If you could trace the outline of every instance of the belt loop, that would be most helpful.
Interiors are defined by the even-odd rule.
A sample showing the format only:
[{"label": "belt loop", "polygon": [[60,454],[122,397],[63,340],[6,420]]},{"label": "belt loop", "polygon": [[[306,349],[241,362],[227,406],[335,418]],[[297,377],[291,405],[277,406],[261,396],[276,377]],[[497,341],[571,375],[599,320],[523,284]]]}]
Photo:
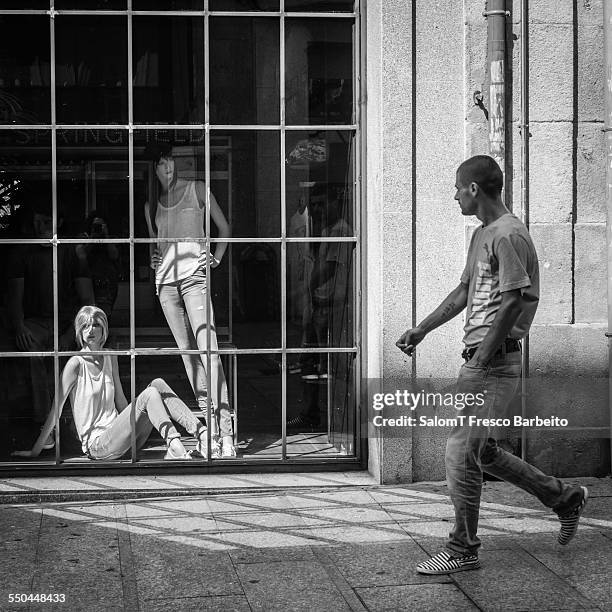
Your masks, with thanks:
[{"label": "belt loop", "polygon": [[502,341],[501,352],[501,356],[504,357],[505,357],[507,352],[507,348],[506,339],[504,339],[503,343]]}]

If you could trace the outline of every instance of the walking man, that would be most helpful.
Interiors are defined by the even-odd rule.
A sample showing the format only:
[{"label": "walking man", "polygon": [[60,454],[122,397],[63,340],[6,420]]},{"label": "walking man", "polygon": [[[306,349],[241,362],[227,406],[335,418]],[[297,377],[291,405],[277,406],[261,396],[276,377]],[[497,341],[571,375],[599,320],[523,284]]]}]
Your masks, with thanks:
[{"label": "walking man", "polygon": [[484,404],[465,407],[461,412],[466,417],[451,432],[447,442],[445,458],[447,482],[455,512],[455,522],[444,551],[417,565],[418,573],[436,575],[480,568],[478,552],[480,542],[477,533],[483,471],[513,484],[536,496],[544,504],[558,514],[561,525],[557,541],[564,546],[573,538],[588,497],[587,487],[572,487],[530,465],[499,447],[478,420],[503,416],[518,387],[521,370],[521,339],[527,335],[538,305],[539,295],[539,278],[537,254],[525,225],[505,207],[501,197],[503,176],[500,168],[490,156],[471,157],[459,166],[456,176],[456,199],[464,216],[475,215],[482,224],[474,232],[459,285],[416,327],[405,332],[395,345],[410,356],[427,334],[459,314],[467,307],[463,341],[465,346],[462,356],[465,360],[458,377],[457,393],[484,393]]}]

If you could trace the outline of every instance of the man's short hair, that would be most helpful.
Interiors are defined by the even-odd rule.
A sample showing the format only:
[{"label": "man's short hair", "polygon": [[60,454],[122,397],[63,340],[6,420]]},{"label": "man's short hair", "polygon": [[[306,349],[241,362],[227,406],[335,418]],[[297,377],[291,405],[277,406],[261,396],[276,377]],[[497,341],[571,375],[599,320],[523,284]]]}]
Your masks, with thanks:
[{"label": "man's short hair", "polygon": [[490,197],[496,197],[501,193],[503,186],[503,174],[497,162],[491,157],[487,155],[478,155],[470,158],[465,161],[459,166],[458,171],[462,183],[467,184],[474,182],[482,189],[484,193]]}]

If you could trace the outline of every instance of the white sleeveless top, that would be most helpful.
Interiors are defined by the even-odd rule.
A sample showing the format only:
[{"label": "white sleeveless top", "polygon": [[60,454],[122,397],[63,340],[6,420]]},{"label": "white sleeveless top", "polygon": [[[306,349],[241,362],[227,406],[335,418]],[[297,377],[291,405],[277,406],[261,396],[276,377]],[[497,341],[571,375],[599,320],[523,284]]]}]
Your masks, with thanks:
[{"label": "white sleeveless top", "polygon": [[[177,204],[167,207],[158,202],[155,220],[158,238],[205,238],[205,209],[200,206],[196,191],[196,185],[195,181],[190,181],[185,188],[183,195]],[[175,243],[159,243],[162,260],[156,271],[156,286],[172,283],[192,276],[199,267],[199,255],[205,247],[204,243],[186,241]]]},{"label": "white sleeveless top", "polygon": [[77,431],[82,444],[83,453],[87,453],[90,446],[113,422],[118,415],[114,401],[115,391],[112,373],[112,362],[110,356],[103,358],[102,368],[98,375],[92,375],[90,367],[81,356],[77,356],[79,363],[79,370],[77,378],[77,383],[70,394],[74,420]]}]

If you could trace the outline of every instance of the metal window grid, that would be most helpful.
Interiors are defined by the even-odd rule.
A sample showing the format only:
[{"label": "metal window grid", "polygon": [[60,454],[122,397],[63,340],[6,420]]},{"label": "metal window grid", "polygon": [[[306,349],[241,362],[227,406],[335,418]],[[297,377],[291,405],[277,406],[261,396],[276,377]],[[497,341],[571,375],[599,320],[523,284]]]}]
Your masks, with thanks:
[{"label": "metal window grid", "polygon": [[[201,11],[149,11],[132,9],[132,0],[127,0],[126,10],[56,10],[54,1],[50,0],[49,10],[20,9],[16,10],[0,10],[0,15],[41,15],[49,17],[50,39],[50,88],[51,124],[0,124],[0,130],[50,130],[51,141],[53,239],[4,239],[1,244],[32,244],[51,243],[53,250],[54,351],[26,352],[0,351],[0,357],[52,357],[54,362],[54,386],[58,389],[60,373],[59,359],[80,353],[59,350],[58,291],[58,266],[57,249],[59,244],[129,244],[129,275],[130,349],[102,351],[106,355],[128,356],[130,360],[130,398],[133,408],[135,397],[135,360],[137,356],[201,354],[198,350],[182,350],[170,348],[137,348],[135,334],[135,245],[157,243],[159,239],[134,237],[134,130],[199,129],[205,132],[206,238],[200,240],[209,249],[215,242],[280,244],[281,252],[280,272],[281,284],[281,346],[272,348],[207,350],[207,385],[210,389],[210,354],[229,355],[281,354],[281,398],[282,446],[280,464],[307,465],[313,460],[287,455],[287,354],[351,354],[355,356],[353,371],[355,397],[354,430],[354,461],[359,463],[363,450],[360,439],[361,367],[362,318],[361,305],[361,227],[364,213],[360,206],[363,197],[361,187],[363,156],[360,131],[362,96],[361,66],[362,60],[360,2],[355,0],[353,12],[301,12],[285,11],[284,0],[280,0],[280,11],[210,11],[206,0]],[[125,130],[128,135],[128,158],[129,238],[87,239],[57,238],[57,130],[80,130],[85,129]],[[105,17],[110,16],[125,16],[127,28],[127,74],[128,124],[58,124],[56,118],[56,90],[55,19],[64,15]],[[204,58],[205,122],[201,124],[134,124],[133,107],[133,16],[152,16],[198,18],[204,19]],[[210,132],[232,130],[255,131],[277,131],[280,135],[280,190],[281,228],[279,237],[215,239],[210,237]],[[276,124],[238,124],[232,125],[210,124],[209,43],[209,17],[275,18],[279,20],[279,99],[280,122]],[[353,119],[350,124],[326,125],[287,125],[285,119],[285,25],[287,19],[345,20],[353,23]],[[312,131],[329,132],[339,131],[352,133],[353,236],[336,238],[314,237],[299,238],[286,236],[286,132]],[[352,270],[353,292],[353,329],[354,347],[333,347],[293,348],[287,346],[287,245],[294,243],[326,243],[346,242],[355,244]],[[149,462],[137,462],[135,438],[134,413],[132,408],[131,460],[97,461],[96,466],[105,467]],[[59,416],[56,394],[54,394],[55,429],[57,438],[54,467],[61,465],[59,430]],[[239,465],[259,465],[279,463],[279,459],[251,459],[232,462]],[[315,463],[346,463],[347,457],[317,457]],[[26,466],[41,468],[50,463],[29,461]],[[210,396],[207,396],[207,421],[210,422]],[[17,468],[21,465],[16,461],[3,465]],[[210,327],[207,327],[207,343],[210,347]],[[208,461],[210,465],[210,428],[208,428],[209,444]],[[209,278],[211,264],[207,261],[206,272]],[[177,242],[181,240],[168,239],[163,242]]]}]

